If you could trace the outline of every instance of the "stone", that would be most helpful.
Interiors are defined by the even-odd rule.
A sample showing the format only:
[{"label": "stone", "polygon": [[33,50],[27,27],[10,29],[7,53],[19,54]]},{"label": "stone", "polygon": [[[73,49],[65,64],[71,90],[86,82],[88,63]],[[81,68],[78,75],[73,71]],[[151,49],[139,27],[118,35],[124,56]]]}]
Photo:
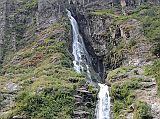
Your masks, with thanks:
[{"label": "stone", "polygon": [[14,116],[10,119],[27,119],[22,116],[16,115],[18,116]]},{"label": "stone", "polygon": [[92,102],[86,102],[85,105],[86,106],[90,108],[91,107],[92,107],[94,106],[90,103]]},{"label": "stone", "polygon": [[80,111],[74,111],[73,114],[77,116],[81,116],[81,115],[85,117],[89,115],[90,113],[89,112],[78,110]]},{"label": "stone", "polygon": [[105,83],[106,85],[110,87],[111,87],[111,84],[106,78]]},{"label": "stone", "polygon": [[132,106],[131,104],[129,108],[130,110],[132,113],[135,109],[135,104],[132,104]]},{"label": "stone", "polygon": [[18,86],[20,85],[12,82],[8,82],[10,83],[7,83],[6,88],[10,93],[12,93],[20,90],[21,86]]},{"label": "stone", "polygon": [[141,83],[143,87],[143,88],[147,89],[145,88],[151,88],[155,86],[156,86],[156,82],[143,82]]},{"label": "stone", "polygon": [[77,92],[82,93],[89,94],[90,92],[86,90],[79,90],[81,89],[77,90]]}]

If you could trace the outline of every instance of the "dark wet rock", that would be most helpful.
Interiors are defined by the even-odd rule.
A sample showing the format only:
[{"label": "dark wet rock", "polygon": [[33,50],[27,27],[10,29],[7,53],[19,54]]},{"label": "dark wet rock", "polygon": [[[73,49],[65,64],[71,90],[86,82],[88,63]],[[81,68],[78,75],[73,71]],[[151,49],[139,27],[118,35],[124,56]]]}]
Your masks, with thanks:
[{"label": "dark wet rock", "polygon": [[83,97],[78,95],[74,95],[75,101],[79,103],[80,102],[82,102],[83,98]]},{"label": "dark wet rock", "polygon": [[73,83],[77,83],[78,81],[78,80],[74,78],[70,78],[69,81]]},{"label": "dark wet rock", "polygon": [[76,94],[74,96],[75,100],[74,111],[73,115],[73,119],[84,119],[82,118],[86,119],[90,117],[88,116],[92,116],[90,115],[93,114],[92,117],[94,114],[96,112],[92,111],[91,113],[88,109],[96,110],[95,109],[95,98],[97,97],[93,97],[97,95],[93,95],[88,89],[89,89],[87,84],[84,85],[86,86],[83,86],[77,89]]},{"label": "dark wet rock", "polygon": [[[114,69],[122,64],[126,66],[130,65],[135,66],[142,66],[146,65],[151,64],[150,60],[150,55],[147,55],[149,51],[151,46],[147,44],[143,43],[138,43],[135,48],[135,52],[131,54],[125,50],[123,55],[117,56],[111,53],[109,48],[113,46],[117,46],[123,37],[126,43],[133,39],[138,40],[142,33],[142,28],[139,21],[135,19],[132,19],[114,28],[110,27],[113,25],[113,20],[111,16],[101,16],[87,15],[88,11],[98,9],[107,9],[112,7],[117,4],[120,4],[120,2],[116,0],[72,0],[72,4],[70,0],[39,0],[33,8],[28,10],[24,9],[27,6],[23,6],[23,5],[21,0],[0,0],[0,16],[1,14],[0,23],[0,28],[1,26],[0,35],[0,63],[2,63],[3,58],[5,54],[3,52],[5,47],[6,54],[11,51],[18,51],[22,47],[24,47],[28,43],[32,43],[35,39],[31,37],[43,30],[47,29],[46,28],[51,26],[56,23],[63,18],[66,14],[65,10],[68,8],[72,11],[77,20],[80,25],[80,30],[85,40],[85,44],[87,44],[87,49],[92,57],[93,63],[92,63],[96,71],[100,73],[101,77],[103,77],[104,70]],[[93,104],[93,111],[95,106],[92,101],[94,100],[93,94],[86,88],[80,88],[75,95],[76,102],[76,106],[81,106],[81,102],[83,102],[81,112],[76,114],[80,114],[85,116],[89,114],[85,110],[85,106],[89,106],[89,107]],[[15,96],[13,94],[22,89],[21,88],[20,84],[10,82],[5,86],[9,94],[2,94],[2,98],[0,98],[1,107],[12,107]],[[46,33],[36,44],[34,48],[45,45],[45,41],[44,39],[48,37],[57,41],[61,41],[63,36],[65,35],[63,29],[58,30],[50,34]],[[138,1],[140,0],[126,0],[126,10],[132,11],[136,7],[144,2],[144,0]],[[134,71],[134,75],[128,74],[117,76],[112,79],[115,80],[120,80],[124,78],[130,78],[134,77],[148,79],[142,75],[138,69],[138,71]],[[16,66],[24,57],[18,55],[13,58],[11,63]],[[15,36],[21,36],[24,42],[20,45],[15,43],[20,39]],[[152,84],[145,84],[145,88],[151,88],[156,85]],[[160,3],[160,0],[148,0],[148,2],[153,3]],[[44,91],[44,87],[40,87],[37,89],[37,93]],[[22,33],[20,34],[14,31],[16,29],[20,27],[23,30],[19,29]],[[72,78],[68,81],[75,83],[77,82],[76,79]],[[33,78],[28,84],[32,84],[37,79]],[[6,73],[5,77],[8,77],[15,74]],[[58,62],[56,58],[53,58],[52,63]],[[131,29],[125,28],[127,26],[135,26]],[[116,13],[121,15],[121,11],[117,10]],[[54,44],[51,40],[48,45]],[[15,118],[21,118],[20,116],[14,117]],[[5,39],[6,35],[9,38]],[[110,85],[108,82],[105,84]],[[145,13],[139,13],[142,15]],[[25,29],[29,27],[29,30]],[[134,76],[138,74],[140,76]],[[36,66],[34,65],[28,65],[31,66]],[[48,91],[53,91],[49,89]]]},{"label": "dark wet rock", "polygon": [[89,94],[90,94],[90,92],[86,90],[78,89],[80,90],[77,90],[78,93]]},{"label": "dark wet rock", "polygon": [[142,82],[141,85],[144,86],[142,87],[146,89],[147,88],[151,88],[156,86],[156,83],[154,82]]},{"label": "dark wet rock", "polygon": [[78,95],[74,95],[75,98],[79,98],[82,99],[82,97]]},{"label": "dark wet rock", "polygon": [[75,105],[77,107],[83,106],[83,103],[81,102],[76,102]]},{"label": "dark wet rock", "polygon": [[131,104],[129,108],[130,110],[132,113],[135,109],[135,104],[132,104],[132,106]]},{"label": "dark wet rock", "polygon": [[78,110],[80,111],[74,111],[73,113],[75,117],[79,117],[86,118],[89,114],[89,112]]},{"label": "dark wet rock", "polygon": [[123,74],[121,75],[117,75],[113,77],[112,77],[111,81],[113,82],[121,80],[128,77],[128,74]]},{"label": "dark wet rock", "polygon": [[86,102],[85,105],[86,106],[90,108],[91,107],[93,107],[93,104],[90,102]]},{"label": "dark wet rock", "polygon": [[106,78],[105,83],[106,85],[110,87],[111,85],[111,84]]}]

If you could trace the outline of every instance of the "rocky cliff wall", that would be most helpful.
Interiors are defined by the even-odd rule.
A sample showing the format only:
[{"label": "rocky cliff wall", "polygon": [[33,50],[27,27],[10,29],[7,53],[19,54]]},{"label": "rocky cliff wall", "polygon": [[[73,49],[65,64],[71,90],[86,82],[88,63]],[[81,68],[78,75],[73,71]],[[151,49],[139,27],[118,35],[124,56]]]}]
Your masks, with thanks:
[{"label": "rocky cliff wall", "polygon": [[4,46],[3,48],[4,42],[4,38],[5,32],[4,34],[6,22],[6,1],[1,1],[0,4],[1,9],[0,10],[0,15],[1,13],[0,17],[1,15],[0,22],[0,29],[1,27],[0,32],[1,36],[0,37],[0,62],[2,62],[3,58],[3,50]]},{"label": "rocky cliff wall", "polygon": [[[1,41],[0,39],[1,47],[1,55],[0,59],[2,60],[3,54],[10,49],[15,50],[17,49],[24,44],[29,41],[31,34],[31,32],[33,36],[35,32],[36,34],[36,30],[42,29],[48,27],[53,24],[60,20],[64,15],[65,17],[66,11],[65,13],[66,8],[71,10],[75,17],[77,17],[77,15],[83,16],[87,11],[102,9],[108,9],[112,7],[117,4],[121,4],[119,0],[86,0],[88,1],[82,0],[24,0],[20,1],[16,0],[15,1],[7,0],[2,0],[1,3]],[[141,4],[144,2],[153,3],[159,3],[159,0],[150,1],[148,0],[147,1],[141,0],[134,0],[128,1],[126,0],[127,10],[132,9]],[[82,19],[83,22],[83,19],[79,18],[79,24]],[[89,22],[91,21],[86,21]]]},{"label": "rocky cliff wall", "polygon": [[[93,66],[95,66],[95,70],[98,72],[104,72],[103,68],[107,71],[109,69],[114,69],[122,65],[143,65],[147,64],[150,60],[150,58],[145,58],[147,57],[151,57],[151,55],[150,48],[153,46],[148,44],[150,43],[139,42],[138,39],[140,38],[141,40],[145,39],[143,34],[143,29],[141,24],[140,21],[139,21],[135,19],[131,19],[123,23],[121,19],[117,18],[124,12],[122,10],[121,12],[121,7],[116,5],[120,4],[120,1],[102,1],[104,0],[96,2],[98,1],[91,2],[87,4],[82,7],[82,6],[78,6],[76,1],[73,6],[77,6],[79,7],[72,7],[73,13],[79,24],[81,34],[83,34],[87,48],[93,60]],[[125,1],[126,5],[124,9],[129,13],[131,13],[140,5],[145,3],[146,4],[157,4],[160,2],[158,1],[146,1],[132,0],[130,1]],[[135,50],[131,51],[130,49],[124,48],[119,48],[126,44],[130,45],[131,42],[138,42]],[[99,4],[97,9],[96,8],[97,3]],[[113,11],[109,11],[111,7]],[[102,10],[98,11],[100,8]],[[125,16],[124,19],[126,19]],[[120,22],[122,23],[117,23]],[[101,76],[104,77],[106,76]]]},{"label": "rocky cliff wall", "polygon": [[[72,11],[72,13],[78,22],[80,31],[84,38],[87,49],[92,59],[92,63],[95,69],[103,79],[107,76],[109,70],[111,70],[121,66],[129,66],[129,70],[124,68],[115,71],[116,76],[111,75],[111,80],[116,81],[127,77],[132,78],[138,77],[143,78],[146,76],[141,75],[142,69],[136,69],[130,70],[130,66],[139,67],[147,64],[151,64],[153,57],[151,52],[152,44],[146,40],[146,36],[144,36],[144,31],[140,19],[136,19],[131,16],[123,16],[119,0],[72,0],[25,0],[0,0],[0,15],[1,13],[0,22],[0,57],[1,63],[4,62],[0,80],[2,88],[0,99],[2,103],[2,110],[0,114],[8,114],[8,113],[14,105],[15,98],[23,88],[29,92],[27,89],[34,88],[30,91],[34,93],[36,92],[41,93],[45,92],[49,97],[53,97],[54,93],[51,92],[56,92],[61,95],[61,91],[56,90],[61,86],[62,92],[68,85],[70,96],[78,101],[71,105],[72,108],[75,103],[74,112],[72,116],[76,118],[79,117],[86,118],[91,115],[92,119],[94,114],[96,91],[92,90],[92,87],[84,85],[85,81],[83,83],[84,87],[78,83],[76,87],[75,83],[82,77],[71,71],[71,61],[72,57],[64,51],[63,43],[58,41],[62,41],[71,42],[69,23],[66,14],[66,8]],[[126,0],[126,5],[124,9],[132,13],[133,10],[141,4],[145,2],[153,4],[158,3],[160,1]],[[147,7],[139,12],[140,18],[145,17]],[[20,106],[23,108],[26,99],[21,99]],[[44,97],[45,101],[53,101],[52,98]],[[75,88],[79,88],[78,92],[74,92],[74,97],[71,89],[75,90]],[[36,94],[31,98],[36,99],[37,95],[42,98],[42,95]],[[9,115],[9,117],[15,117],[18,113]],[[155,91],[155,79],[153,83]],[[88,109],[92,113],[88,114]],[[158,36],[159,30],[155,36]],[[30,103],[30,99],[28,98],[28,103]],[[66,24],[62,27],[62,23]],[[57,107],[57,105],[53,105],[53,107]],[[66,25],[68,26],[66,31]],[[68,44],[64,44],[68,47]],[[62,81],[58,80],[62,78]],[[156,91],[155,92],[154,96],[156,95]],[[110,10],[111,7],[113,11]],[[128,73],[125,72],[126,69]],[[48,105],[46,107],[48,110]],[[156,108],[154,107],[155,112]],[[61,113],[59,113],[61,117]],[[151,88],[152,90],[152,83]]]}]

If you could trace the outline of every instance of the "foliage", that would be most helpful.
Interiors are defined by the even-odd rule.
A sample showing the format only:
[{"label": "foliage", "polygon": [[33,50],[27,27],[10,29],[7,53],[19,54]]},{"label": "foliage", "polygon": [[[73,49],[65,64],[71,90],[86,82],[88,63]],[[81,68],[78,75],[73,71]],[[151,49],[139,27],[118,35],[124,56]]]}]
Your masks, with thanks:
[{"label": "foliage", "polygon": [[[145,35],[148,39],[152,40],[156,40],[155,41],[159,39],[160,37],[159,31],[160,29],[160,7],[158,6],[149,6],[151,7],[147,7],[144,9],[140,9],[142,10],[138,13],[137,17],[142,21]],[[142,14],[143,11],[143,16]]]},{"label": "foliage", "polygon": [[158,43],[154,45],[152,49],[152,52],[155,56],[160,57],[160,43]]},{"label": "foliage", "polygon": [[134,68],[132,67],[121,67],[119,68],[118,68],[109,72],[108,75],[107,79],[110,80],[115,77],[119,76],[123,76],[124,75],[128,72]]},{"label": "foliage", "polygon": [[[92,12],[91,11],[91,15],[105,16],[109,16],[112,17],[113,23],[113,27],[120,25],[126,21],[132,19],[136,19],[140,21],[142,25],[144,34],[146,38],[151,42],[149,43],[155,44],[151,50],[153,51],[153,54],[159,56],[159,52],[158,54],[159,49],[160,33],[159,35],[160,27],[160,6],[156,5],[155,5],[146,4],[142,5],[136,9],[130,14],[128,16],[124,16],[120,14],[118,16],[115,12],[114,14],[114,10],[107,10],[109,9],[104,10],[100,10]],[[135,40],[132,40],[129,45],[129,47],[134,46],[136,44]]]},{"label": "foliage", "polygon": [[[130,105],[131,105],[135,102],[136,98],[135,97],[134,90],[139,89],[142,87],[140,83],[138,83],[142,81],[142,79],[132,78],[130,79],[126,79],[123,81],[112,84],[111,89],[111,94],[113,101],[113,110],[114,118],[116,119],[121,118],[118,116],[122,115],[125,116],[125,112],[126,113],[130,111],[134,111],[130,109]],[[124,111],[125,110],[127,111]]]},{"label": "foliage", "polygon": [[151,112],[151,108],[147,105],[148,104],[140,101],[137,101],[136,104],[136,111],[134,113],[134,117],[132,118],[137,119],[152,119],[153,118]]},{"label": "foliage", "polygon": [[160,97],[160,59],[156,60],[153,64],[154,65],[148,66],[146,67],[145,70],[146,75],[151,75],[155,77],[158,85],[158,94]]},{"label": "foliage", "polygon": [[48,88],[44,90],[43,93],[35,94],[30,93],[26,92],[21,93],[18,98],[17,110],[16,111],[21,114],[26,115],[26,117],[31,118],[29,117],[35,118],[56,119],[60,118],[63,119],[68,119],[72,117],[68,116],[72,113],[73,109],[74,101],[72,96],[69,92],[65,91],[54,91],[54,89],[50,88]]},{"label": "foliage", "polygon": [[[27,45],[23,48],[16,52],[12,55],[6,55],[5,61],[2,67],[2,78],[0,77],[2,87],[4,87],[10,81],[18,84],[23,87],[18,93],[18,95],[16,98],[16,102],[15,107],[13,107],[7,118],[9,118],[14,115],[21,115],[27,118],[31,118],[40,119],[44,118],[47,119],[70,119],[73,113],[74,107],[74,99],[73,95],[75,94],[75,90],[84,83],[84,78],[81,74],[77,74],[72,68],[72,57],[68,49],[68,40],[69,36],[66,35],[62,36],[63,33],[66,34],[68,33],[68,29],[62,21],[46,29],[41,31],[37,36],[33,43]],[[62,30],[61,38],[62,37],[63,41],[56,40],[57,36],[53,35],[55,30]],[[4,88],[1,88],[3,92],[8,91]],[[48,35],[46,39],[42,39],[46,34]],[[75,82],[71,82],[71,78],[75,80]]]},{"label": "foliage", "polygon": [[114,16],[114,11],[109,9],[105,9],[107,10],[97,10],[93,12],[89,13],[92,15],[104,16],[109,15],[110,16]]}]

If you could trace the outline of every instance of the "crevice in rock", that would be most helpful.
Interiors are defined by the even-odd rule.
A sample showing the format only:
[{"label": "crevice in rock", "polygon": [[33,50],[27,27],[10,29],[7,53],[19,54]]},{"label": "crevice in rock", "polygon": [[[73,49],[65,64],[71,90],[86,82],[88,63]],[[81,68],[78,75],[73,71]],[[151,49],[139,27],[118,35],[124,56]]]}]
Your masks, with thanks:
[{"label": "crevice in rock", "polygon": [[88,32],[89,29],[85,29],[84,25],[85,26],[88,26],[88,22],[86,18],[85,19],[85,15],[81,14],[78,11],[77,13],[75,6],[74,8],[74,4],[70,9],[70,10],[72,13],[74,17],[77,21],[79,26],[79,30],[83,37],[86,48],[92,60],[92,65],[96,73],[100,76],[102,80],[99,82],[104,82],[104,71],[103,60],[104,56],[97,56],[95,53],[95,51],[91,44],[91,42],[87,39],[90,39],[90,34]]}]

